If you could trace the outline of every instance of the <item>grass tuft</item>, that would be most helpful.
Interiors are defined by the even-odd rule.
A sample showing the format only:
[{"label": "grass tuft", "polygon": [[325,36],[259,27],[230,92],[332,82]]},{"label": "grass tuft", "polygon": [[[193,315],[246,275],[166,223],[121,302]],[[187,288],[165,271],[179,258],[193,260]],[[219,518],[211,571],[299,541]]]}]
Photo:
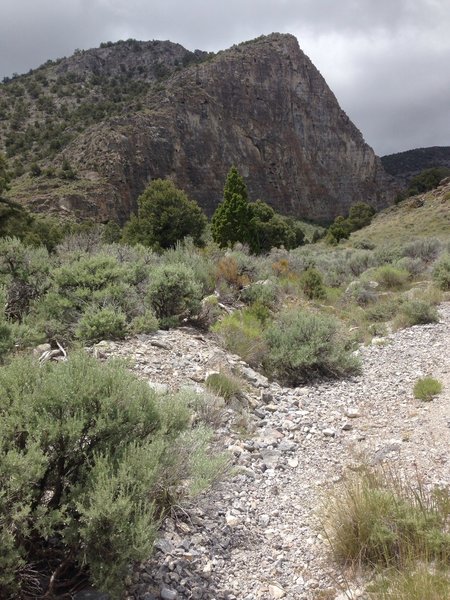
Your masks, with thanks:
[{"label": "grass tuft", "polygon": [[442,391],[442,385],[439,381],[432,377],[426,377],[421,379],[420,379],[415,383],[414,390],[414,397],[421,400],[426,401],[430,401],[437,395]]}]

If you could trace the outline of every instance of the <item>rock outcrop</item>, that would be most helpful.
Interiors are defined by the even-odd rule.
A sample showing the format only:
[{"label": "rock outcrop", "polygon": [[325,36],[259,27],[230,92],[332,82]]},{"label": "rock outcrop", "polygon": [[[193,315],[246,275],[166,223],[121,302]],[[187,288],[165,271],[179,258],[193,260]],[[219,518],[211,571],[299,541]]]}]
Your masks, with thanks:
[{"label": "rock outcrop", "polygon": [[[353,203],[364,201],[379,209],[391,203],[395,194],[393,183],[359,131],[343,111],[323,78],[291,35],[272,34],[231,48],[214,56],[196,55],[201,61],[176,71],[169,68],[182,60],[180,46],[170,46],[171,61],[166,61],[167,77],[156,86],[152,86],[139,107],[91,126],[76,136],[64,150],[64,155],[76,169],[78,178],[66,193],[44,189],[36,179],[30,186],[22,185],[15,192],[17,199],[33,196],[31,206],[36,210],[45,205],[47,210],[63,209],[102,221],[113,219],[123,222],[136,207],[137,198],[151,178],[170,177],[211,215],[221,198],[226,173],[234,163],[245,177],[251,199],[263,199],[281,213],[321,222],[329,221],[339,214],[345,214]],[[77,59],[76,71],[115,72],[106,57],[99,57],[98,52],[92,56],[87,52]],[[76,69],[63,62],[57,66],[64,71]],[[123,68],[129,68],[129,58],[121,57]],[[141,59],[141,69],[145,75],[145,60]]]}]

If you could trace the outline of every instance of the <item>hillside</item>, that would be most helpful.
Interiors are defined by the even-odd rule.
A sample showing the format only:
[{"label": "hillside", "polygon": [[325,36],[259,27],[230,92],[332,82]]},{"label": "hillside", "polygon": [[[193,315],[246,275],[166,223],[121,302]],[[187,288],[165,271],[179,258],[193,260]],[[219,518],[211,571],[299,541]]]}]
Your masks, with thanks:
[{"label": "hillside", "polygon": [[450,167],[450,147],[437,147],[419,148],[380,157],[382,164],[386,172],[397,178],[402,185],[406,186],[413,177],[425,169],[437,167]]},{"label": "hillside", "polygon": [[273,33],[213,55],[198,51],[192,53],[172,42],[124,42],[78,53],[69,58],[50,63],[0,86],[0,149],[4,149],[14,166],[16,177],[9,196],[29,205],[34,211],[67,213],[102,221],[113,219],[123,222],[136,207],[136,200],[150,178],[171,177],[211,214],[220,200],[225,176],[231,164],[237,164],[245,176],[251,197],[269,202],[279,212],[326,223],[339,214],[347,212],[350,205],[363,199],[378,209],[391,203],[395,193],[391,179],[386,175],[379,160],[337,102],[322,76],[300,49],[295,37]]},{"label": "hillside", "polygon": [[415,238],[423,238],[431,236],[447,241],[450,229],[450,179],[446,178],[439,187],[426,193],[409,198],[376,214],[371,224],[360,231],[352,233],[350,238],[353,243],[364,240],[368,240],[377,244],[382,243],[403,243]]}]

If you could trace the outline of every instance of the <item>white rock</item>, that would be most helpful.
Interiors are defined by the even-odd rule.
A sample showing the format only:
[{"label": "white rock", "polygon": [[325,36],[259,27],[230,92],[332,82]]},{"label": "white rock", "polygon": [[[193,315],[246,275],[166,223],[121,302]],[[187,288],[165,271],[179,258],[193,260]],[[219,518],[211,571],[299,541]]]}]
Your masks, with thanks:
[{"label": "white rock", "polygon": [[344,415],[348,418],[357,418],[361,416],[361,414],[359,410],[357,408],[353,407],[350,407],[346,409]]},{"label": "white rock", "polygon": [[274,599],[279,599],[283,598],[286,594],[285,590],[278,584],[270,584],[268,589],[269,591],[270,597]]},{"label": "white rock", "polygon": [[236,527],[240,525],[242,521],[241,518],[233,514],[228,512],[227,514],[226,512],[225,518],[227,525],[232,528]]},{"label": "white rock", "polygon": [[324,436],[329,437],[335,437],[336,433],[334,429],[330,428],[327,428],[322,431],[322,432]]}]

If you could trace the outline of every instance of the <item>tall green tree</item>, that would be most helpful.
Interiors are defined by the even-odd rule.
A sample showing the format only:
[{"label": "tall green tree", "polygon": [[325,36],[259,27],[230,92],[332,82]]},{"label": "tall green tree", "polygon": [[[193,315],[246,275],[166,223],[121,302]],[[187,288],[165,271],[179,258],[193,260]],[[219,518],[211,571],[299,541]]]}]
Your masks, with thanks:
[{"label": "tall green tree", "polygon": [[248,244],[251,251],[256,254],[263,252],[267,252],[274,247],[294,248],[302,244],[304,240],[304,234],[297,221],[278,214],[266,203],[260,200],[249,203],[246,184],[234,165],[229,171],[225,185],[223,201],[219,204],[212,218],[212,233],[214,241],[222,247],[232,245],[237,242]]},{"label": "tall green tree", "polygon": [[223,247],[239,242],[244,243],[250,243],[252,238],[252,228],[250,223],[251,215],[251,210],[249,205],[247,189],[243,178],[239,173],[236,167],[232,166],[228,174],[224,189],[223,200],[217,208],[212,218],[211,225],[212,234],[214,241]]},{"label": "tall green tree", "polygon": [[168,180],[156,179],[150,183],[138,200],[138,215],[131,218],[129,222],[125,225],[123,239],[129,243],[141,243],[147,246],[165,249],[175,246],[176,242],[187,236],[192,237],[195,243],[199,244],[207,222],[206,216],[196,202],[188,198],[184,191],[178,189],[172,181]]}]

